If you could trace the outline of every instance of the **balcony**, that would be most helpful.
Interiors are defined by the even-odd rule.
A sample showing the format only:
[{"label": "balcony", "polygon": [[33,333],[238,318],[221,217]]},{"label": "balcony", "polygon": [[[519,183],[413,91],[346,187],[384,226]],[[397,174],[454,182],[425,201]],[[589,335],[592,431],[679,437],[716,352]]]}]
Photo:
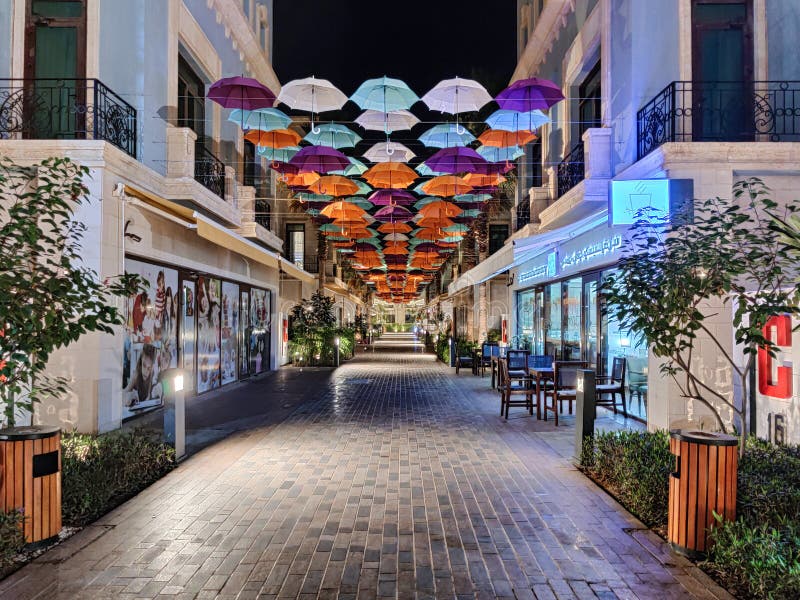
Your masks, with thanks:
[{"label": "balcony", "polygon": [[195,147],[194,179],[221,198],[225,199],[226,173],[224,163],[206,148],[202,141],[198,140]]},{"label": "balcony", "polygon": [[673,81],[637,113],[637,159],[642,158],[666,142],[760,142],[800,141],[800,81],[712,82]]},{"label": "balcony", "polygon": [[288,255],[284,258],[299,268],[303,269],[308,273],[315,274],[319,274],[319,261],[317,255],[292,256]]},{"label": "balcony", "polygon": [[135,109],[109,88],[97,79],[0,79],[0,139],[29,139],[44,140],[67,139],[90,139],[107,141],[136,159],[137,151],[137,117]]},{"label": "balcony", "polygon": [[585,179],[585,168],[584,145],[582,141],[575,146],[559,164],[557,168],[557,197],[561,197]]}]

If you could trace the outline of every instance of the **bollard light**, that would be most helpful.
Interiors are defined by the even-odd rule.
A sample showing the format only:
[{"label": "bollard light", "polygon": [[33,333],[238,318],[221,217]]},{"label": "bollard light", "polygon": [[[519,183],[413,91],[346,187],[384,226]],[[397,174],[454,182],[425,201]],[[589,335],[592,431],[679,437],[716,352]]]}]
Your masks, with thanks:
[{"label": "bollard light", "polygon": [[340,339],[341,338],[337,337],[335,339],[335,345],[338,347],[340,344]]},{"label": "bollard light", "polygon": [[184,387],[184,379],[183,374],[179,374],[175,376],[174,381],[174,391],[178,392],[179,391],[183,391]]}]

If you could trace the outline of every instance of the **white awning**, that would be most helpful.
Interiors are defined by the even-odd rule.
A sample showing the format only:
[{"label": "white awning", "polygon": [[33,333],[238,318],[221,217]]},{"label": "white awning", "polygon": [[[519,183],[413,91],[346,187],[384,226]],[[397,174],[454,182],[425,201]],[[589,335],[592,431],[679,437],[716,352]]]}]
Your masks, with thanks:
[{"label": "white awning", "polygon": [[280,257],[234,232],[194,211],[193,217],[196,222],[198,236],[208,240],[218,245],[269,267],[278,268]]},{"label": "white awning", "polygon": [[293,262],[289,261],[283,257],[280,257],[280,265],[282,271],[293,278],[307,283],[311,283],[315,281],[316,277],[295,265]]}]

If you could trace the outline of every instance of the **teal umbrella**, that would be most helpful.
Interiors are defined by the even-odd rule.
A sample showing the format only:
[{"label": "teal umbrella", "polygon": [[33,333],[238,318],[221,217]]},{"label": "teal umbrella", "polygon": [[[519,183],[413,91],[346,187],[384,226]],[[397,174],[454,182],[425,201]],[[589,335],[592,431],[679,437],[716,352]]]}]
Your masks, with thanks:
[{"label": "teal umbrella", "polygon": [[461,146],[465,146],[472,142],[476,139],[473,134],[463,127],[451,123],[435,125],[422,134],[419,139],[425,146],[430,147],[445,148]]},{"label": "teal umbrella", "polygon": [[352,180],[359,187],[358,194],[361,195],[372,193],[373,189],[369,185],[361,181],[357,180]]},{"label": "teal umbrella", "polygon": [[350,99],[363,109],[377,110],[383,112],[402,110],[408,109],[420,99],[402,80],[385,77],[368,80],[362,83]]},{"label": "teal umbrella", "polygon": [[320,209],[310,209],[312,208],[308,209],[305,212],[311,216],[318,216],[320,213]]},{"label": "teal umbrella", "polygon": [[361,197],[357,196],[352,196],[344,199],[344,200],[361,208],[365,210],[368,210],[374,207],[372,203]]},{"label": "teal umbrella", "polygon": [[481,209],[471,209],[467,210],[464,210],[459,216],[459,218],[474,218],[478,217],[481,213]]},{"label": "teal umbrella", "polygon": [[237,124],[243,129],[255,129],[263,131],[269,131],[288,128],[293,119],[281,111],[274,108],[259,108],[261,109],[250,110],[236,109],[231,112],[227,120]]},{"label": "teal umbrella", "polygon": [[320,194],[316,194],[305,192],[300,192],[296,197],[300,200],[304,202],[328,202],[333,200],[333,196]]},{"label": "teal umbrella", "polygon": [[366,172],[367,168],[362,162],[357,159],[353,157],[349,157],[350,165],[344,169],[335,171],[331,171],[332,174],[337,174],[347,176],[359,176]]},{"label": "teal umbrella", "polygon": [[287,162],[299,152],[300,148],[298,147],[292,146],[281,148],[274,148],[266,146],[257,146],[257,153],[258,155],[266,158],[271,161],[283,162]]},{"label": "teal umbrella", "polygon": [[331,223],[327,223],[319,226],[319,231],[324,232],[342,232],[342,226]]},{"label": "teal umbrella", "polygon": [[444,231],[450,233],[465,233],[470,229],[466,225],[457,223],[451,226],[444,228]]},{"label": "teal umbrella", "polygon": [[413,188],[412,191],[419,194],[425,194],[424,190],[422,189],[425,184],[429,182],[423,181]]},{"label": "teal umbrella", "polygon": [[493,129],[516,132],[522,130],[533,131],[541,126],[550,122],[550,118],[540,110],[533,110],[529,112],[519,112],[511,110],[500,109],[496,111],[486,119],[486,123]]},{"label": "teal umbrella", "polygon": [[415,171],[421,175],[425,177],[430,176],[436,176],[446,174],[443,172],[433,170],[429,167],[423,162],[415,167]]},{"label": "teal umbrella", "polygon": [[417,210],[421,209],[424,206],[432,202],[436,201],[441,200],[441,198],[430,196],[422,198],[415,203],[414,206]]},{"label": "teal umbrella", "polygon": [[514,160],[524,155],[524,151],[518,146],[502,147],[481,146],[477,148],[477,153],[489,162],[498,162]]},{"label": "teal umbrella", "polygon": [[336,149],[354,147],[362,138],[346,126],[338,123],[325,123],[319,125],[305,136],[304,140],[314,145],[321,145],[335,148]]},{"label": "teal umbrella", "polygon": [[455,202],[475,203],[480,202],[484,202],[492,198],[492,194],[463,194],[452,197]]},{"label": "teal umbrella", "polygon": [[463,236],[447,236],[449,237],[440,238],[440,240],[438,241],[451,243],[454,242],[461,242],[463,238],[461,237]]}]

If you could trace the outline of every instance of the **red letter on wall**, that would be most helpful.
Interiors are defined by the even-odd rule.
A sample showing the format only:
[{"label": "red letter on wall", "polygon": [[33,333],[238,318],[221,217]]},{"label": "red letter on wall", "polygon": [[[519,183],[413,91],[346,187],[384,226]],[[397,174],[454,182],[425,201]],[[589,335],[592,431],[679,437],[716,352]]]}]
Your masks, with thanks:
[{"label": "red letter on wall", "polygon": [[[764,348],[758,348],[758,384],[759,392],[763,395],[781,399],[789,399],[792,395],[792,368],[783,366],[777,367],[777,381],[772,381],[772,358]],[[777,331],[776,339],[771,341],[782,347],[791,347],[792,341],[791,319],[789,315],[777,315],[770,318],[763,329],[764,336],[770,339],[772,328],[775,327]]]}]

